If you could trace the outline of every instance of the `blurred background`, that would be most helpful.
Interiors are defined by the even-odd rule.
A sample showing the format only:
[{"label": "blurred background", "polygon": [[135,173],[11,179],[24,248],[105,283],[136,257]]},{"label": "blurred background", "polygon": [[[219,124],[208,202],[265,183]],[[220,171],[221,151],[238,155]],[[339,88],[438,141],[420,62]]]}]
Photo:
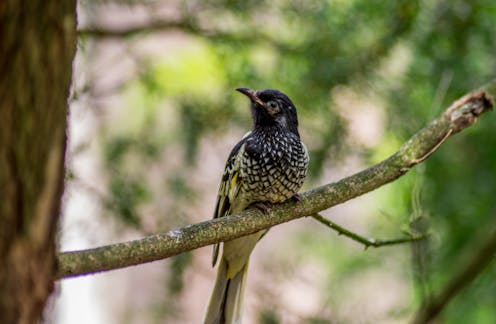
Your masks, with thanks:
[{"label": "blurred background", "polygon": [[[83,249],[142,237],[211,218],[224,163],[232,147],[252,127],[248,99],[233,90],[238,87],[281,89],[290,96],[298,108],[302,138],[311,152],[311,165],[305,189],[338,180],[385,158],[457,98],[496,76],[496,4],[491,0],[371,1],[367,0],[289,1],[185,1],[79,0],[79,36],[70,113],[68,167],[60,241],[61,251]],[[496,169],[496,117],[493,113],[442,146],[433,156],[394,183],[322,213],[335,222],[363,236],[385,239],[403,237],[405,232],[430,233],[429,241],[364,250],[363,246],[331,231],[312,219],[301,219],[273,228],[256,247],[251,259],[245,302],[245,323],[404,323],[410,321],[415,311],[429,295],[440,290],[461,266],[460,255],[470,255],[487,227],[494,226]],[[200,323],[217,270],[210,268],[211,246],[154,263],[60,282],[47,318],[56,323]],[[496,266],[493,262],[470,286],[452,300],[441,316],[441,323],[496,323]]]}]

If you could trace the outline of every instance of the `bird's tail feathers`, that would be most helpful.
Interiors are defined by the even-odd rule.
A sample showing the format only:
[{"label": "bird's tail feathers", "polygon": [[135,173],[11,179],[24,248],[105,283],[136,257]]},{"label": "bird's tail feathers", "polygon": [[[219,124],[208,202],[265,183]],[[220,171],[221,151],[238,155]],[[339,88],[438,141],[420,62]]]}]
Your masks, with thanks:
[{"label": "bird's tail feathers", "polygon": [[227,276],[227,263],[224,258],[221,258],[215,284],[208,306],[203,324],[228,324],[241,323],[243,302],[243,293],[245,285],[248,263],[244,265],[242,269],[238,272],[229,280]]}]

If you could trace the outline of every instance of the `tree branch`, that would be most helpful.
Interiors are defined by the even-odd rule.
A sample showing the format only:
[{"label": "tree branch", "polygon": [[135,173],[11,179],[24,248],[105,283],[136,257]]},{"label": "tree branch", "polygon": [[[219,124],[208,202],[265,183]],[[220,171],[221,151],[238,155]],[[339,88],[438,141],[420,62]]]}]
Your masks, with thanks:
[{"label": "tree branch", "polygon": [[187,31],[195,31],[199,28],[190,23],[181,21],[168,21],[158,20],[156,21],[152,21],[142,25],[118,27],[94,26],[78,28],[78,35],[82,37],[109,38],[123,38],[132,36],[137,34],[158,32],[177,29]]},{"label": "tree branch", "polygon": [[208,27],[202,26],[194,21],[189,20],[183,21],[172,21],[156,20],[141,25],[117,27],[99,26],[92,26],[82,27],[78,29],[78,36],[84,38],[91,38],[99,40],[120,40],[124,41],[131,37],[141,34],[150,34],[170,31],[172,30],[181,31],[195,35],[200,35],[209,39],[229,41],[239,41],[247,43],[262,42],[270,43],[274,47],[281,51],[289,52],[293,51],[292,47],[265,34],[253,34],[252,29],[245,25],[243,29],[230,32],[224,31],[214,27]]},{"label": "tree branch", "polygon": [[455,296],[465,287],[477,277],[494,258],[496,254],[496,223],[493,222],[489,233],[482,237],[488,238],[477,248],[469,247],[468,260],[466,256],[459,262],[461,268],[449,281],[441,291],[436,296],[429,298],[427,302],[421,308],[417,313],[413,323],[418,324],[430,323],[444,308],[454,296]]},{"label": "tree branch", "polygon": [[154,19],[144,24],[117,27],[107,26],[100,26],[96,25],[77,28],[78,36],[84,38],[121,40],[125,40],[130,37],[141,34],[150,34],[174,30],[178,30],[196,35],[200,35],[204,37],[216,39],[241,41],[249,43],[264,41],[268,43],[282,51],[292,51],[291,47],[265,34],[260,34],[254,35],[250,26],[245,26],[238,30],[228,32],[213,26],[204,26],[193,20],[179,20],[173,21],[158,19]]},{"label": "tree branch", "polygon": [[453,103],[443,114],[413,136],[391,156],[380,163],[337,182],[318,187],[303,193],[299,202],[290,201],[274,206],[269,214],[263,214],[255,209],[250,209],[237,214],[206,221],[137,240],[80,251],[66,252],[59,254],[59,270],[57,278],[64,278],[121,268],[162,259],[201,247],[251,234],[263,229],[295,219],[314,214],[373,190],[396,179],[404,174],[415,165],[433,153],[433,149],[446,139],[447,134],[452,135],[473,124],[481,114],[489,110],[495,104],[496,92],[496,80],[479,91],[470,93]]},{"label": "tree branch", "polygon": [[414,235],[410,234],[410,236],[396,239],[383,240],[381,239],[367,238],[353,232],[343,227],[336,224],[318,213],[317,213],[310,216],[318,221],[328,227],[336,231],[339,235],[343,235],[355,241],[364,245],[365,249],[371,246],[376,248],[378,247],[399,244],[422,240],[428,236],[426,235]]}]

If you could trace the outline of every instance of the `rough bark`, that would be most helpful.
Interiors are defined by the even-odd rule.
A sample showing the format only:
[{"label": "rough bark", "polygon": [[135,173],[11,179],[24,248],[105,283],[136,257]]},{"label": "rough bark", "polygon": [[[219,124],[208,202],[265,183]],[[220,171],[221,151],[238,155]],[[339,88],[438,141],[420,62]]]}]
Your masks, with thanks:
[{"label": "rough bark", "polygon": [[39,321],[45,304],[53,288],[53,277],[56,272],[55,236],[63,188],[67,100],[71,81],[72,63],[76,45],[76,0],[57,1],[53,0],[1,0],[0,6],[0,225],[0,323],[35,323]]}]

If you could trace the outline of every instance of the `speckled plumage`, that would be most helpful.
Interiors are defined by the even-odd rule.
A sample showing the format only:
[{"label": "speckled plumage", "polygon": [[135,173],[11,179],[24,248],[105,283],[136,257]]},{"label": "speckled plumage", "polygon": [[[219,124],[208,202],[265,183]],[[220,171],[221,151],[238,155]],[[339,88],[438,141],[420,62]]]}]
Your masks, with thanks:
[{"label": "speckled plumage", "polygon": [[[220,217],[241,211],[255,203],[280,203],[294,196],[302,186],[305,179],[309,160],[307,149],[300,139],[298,125],[296,108],[289,98],[280,91],[271,89],[256,91],[240,87],[238,90],[250,98],[254,126],[233,149],[228,158],[220,186],[214,217]],[[260,232],[224,243],[223,252],[217,278],[205,319],[205,323],[237,323],[241,322],[242,294],[249,256],[255,245],[265,231]],[[213,264],[216,263],[219,245],[214,248]]]},{"label": "speckled plumage", "polygon": [[279,127],[270,127],[258,128],[248,134],[244,140],[235,156],[230,159],[226,172],[239,172],[240,186],[238,197],[244,200],[242,204],[247,206],[256,202],[264,202],[277,203],[282,202],[293,196],[301,187],[305,179],[308,162],[308,155],[305,147],[298,136]]}]

